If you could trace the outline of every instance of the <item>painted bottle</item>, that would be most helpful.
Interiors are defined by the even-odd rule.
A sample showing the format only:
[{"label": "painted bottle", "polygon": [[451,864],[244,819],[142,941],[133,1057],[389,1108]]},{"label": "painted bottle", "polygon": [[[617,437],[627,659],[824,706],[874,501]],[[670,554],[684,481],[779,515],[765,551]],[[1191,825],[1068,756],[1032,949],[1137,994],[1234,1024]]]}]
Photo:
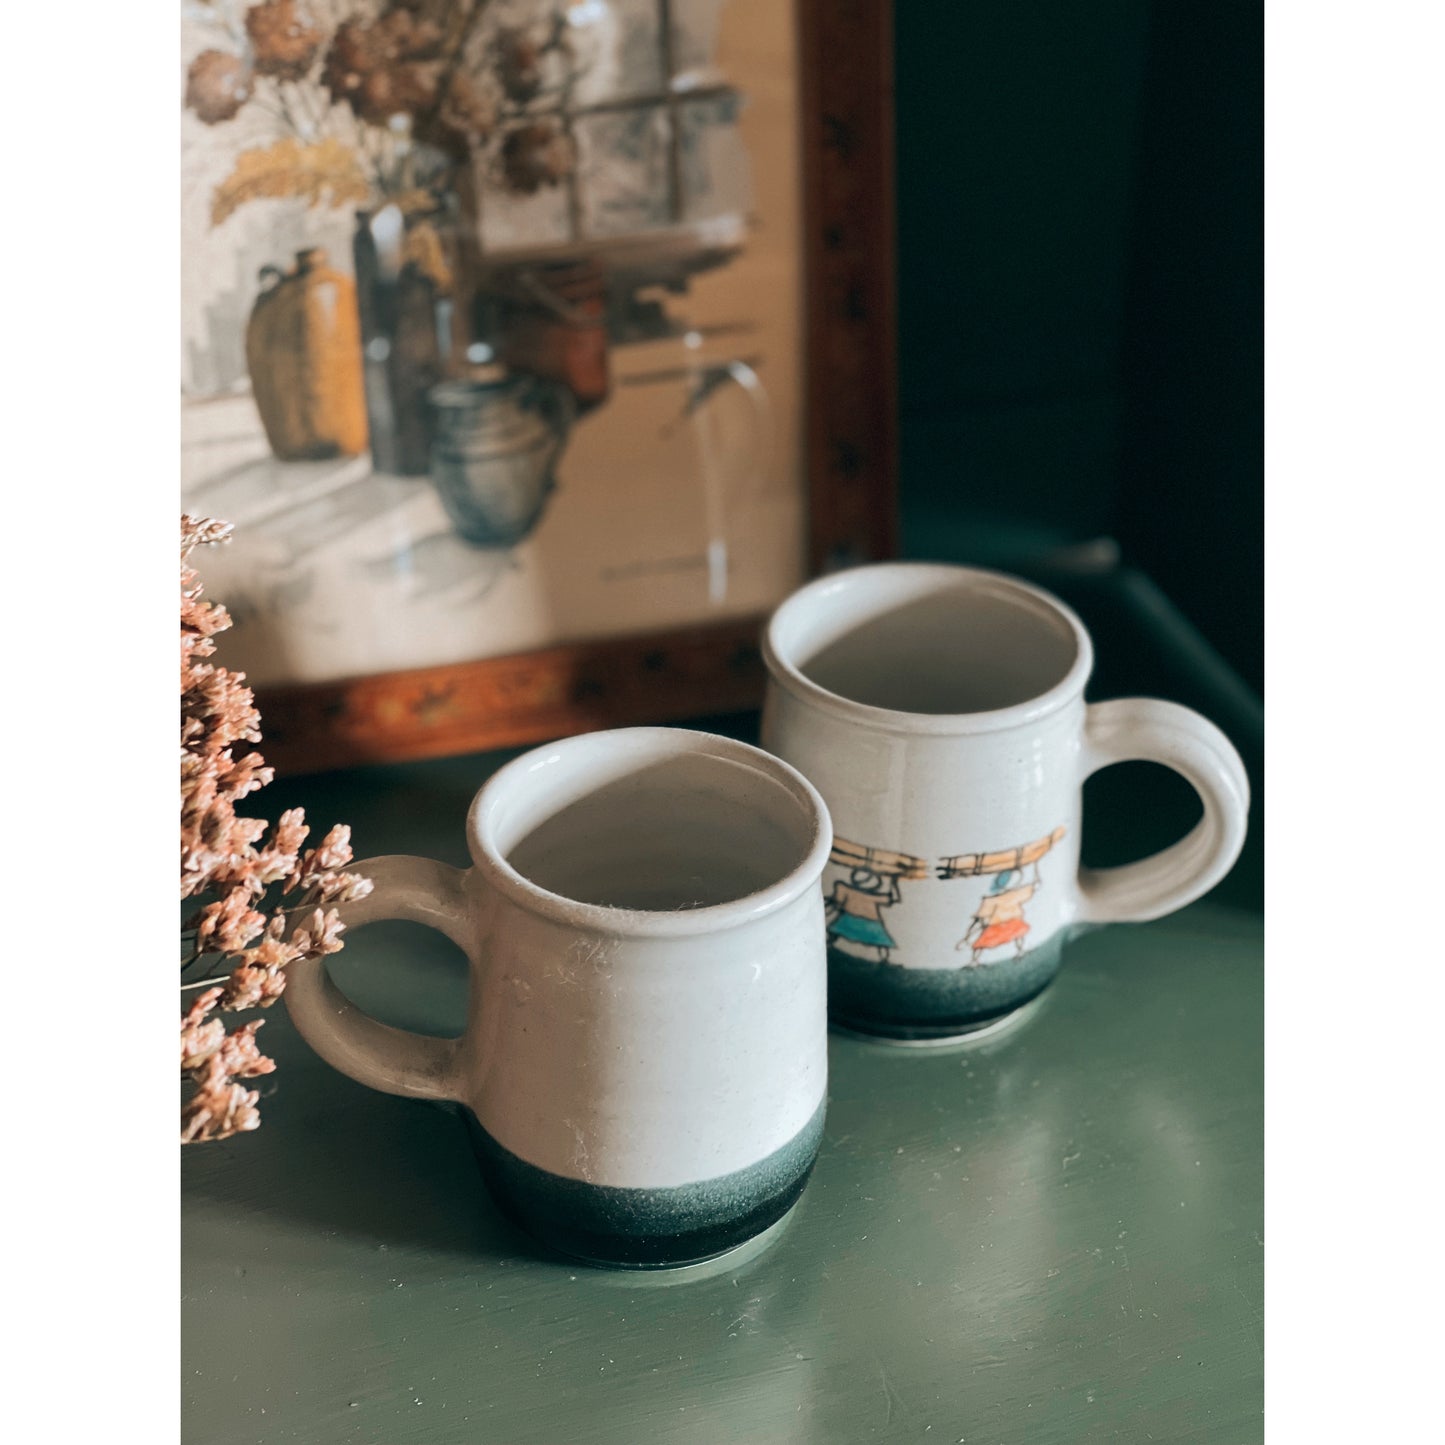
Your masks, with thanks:
[{"label": "painted bottle", "polygon": [[256,404],[271,450],[280,460],[310,460],[359,455],[367,445],[367,421],[363,386],[361,341],[355,289],[349,277],[329,266],[325,250],[313,247],[298,251],[294,268],[284,274],[275,266],[261,271],[262,290],[253,307],[246,333],[246,356]]}]

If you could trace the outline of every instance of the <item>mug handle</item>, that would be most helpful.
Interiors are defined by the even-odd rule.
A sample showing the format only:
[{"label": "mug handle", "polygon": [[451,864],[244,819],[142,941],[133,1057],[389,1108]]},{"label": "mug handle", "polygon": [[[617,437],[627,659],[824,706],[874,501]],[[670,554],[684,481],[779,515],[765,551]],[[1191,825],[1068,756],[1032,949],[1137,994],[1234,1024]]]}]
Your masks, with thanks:
[{"label": "mug handle", "polygon": [[1246,770],[1235,748],[1218,727],[1187,707],[1157,699],[1127,698],[1090,705],[1087,710],[1082,759],[1084,779],[1105,766],[1126,761],[1150,761],[1164,764],[1182,775],[1195,789],[1203,804],[1203,817],[1184,838],[1152,856],[1127,865],[1104,869],[1079,869],[1078,921],[1087,924],[1154,920],[1194,902],[1223,879],[1241,853],[1247,829],[1250,791]]},{"label": "mug handle", "polygon": [[[289,965],[284,998],[299,1034],[325,1061],[354,1080],[380,1091],[401,1096],[455,1101],[461,1099],[461,1040],[423,1035],[382,1024],[355,1006],[332,982],[323,959],[309,959]],[[347,931],[382,919],[403,919],[429,925],[445,934],[470,955],[473,940],[466,886],[467,872],[428,858],[389,854],[349,866],[374,882],[371,894],[339,910]]]}]

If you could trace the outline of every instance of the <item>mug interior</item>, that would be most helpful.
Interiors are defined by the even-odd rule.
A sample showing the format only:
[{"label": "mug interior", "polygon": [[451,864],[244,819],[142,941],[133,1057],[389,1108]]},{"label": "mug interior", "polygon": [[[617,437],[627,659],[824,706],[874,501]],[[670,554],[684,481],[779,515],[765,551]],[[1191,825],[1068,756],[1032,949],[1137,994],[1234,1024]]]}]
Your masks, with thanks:
[{"label": "mug interior", "polygon": [[904,713],[954,715],[996,711],[1032,701],[1063,682],[1079,658],[1079,641],[1070,620],[1040,596],[1005,579],[950,569],[902,567],[872,585],[847,586],[785,632],[789,662],[810,681],[832,694],[872,707]]},{"label": "mug interior", "polygon": [[[740,755],[756,751],[696,732],[648,729],[589,735],[562,746],[528,788],[492,819],[494,845],[513,870],[538,888],[575,902],[629,911],[676,912],[710,907],[747,898],[785,879],[806,861],[817,843],[817,819],[808,801]],[[652,734],[655,746],[638,746],[638,733]],[[610,738],[627,740],[609,747]]]}]

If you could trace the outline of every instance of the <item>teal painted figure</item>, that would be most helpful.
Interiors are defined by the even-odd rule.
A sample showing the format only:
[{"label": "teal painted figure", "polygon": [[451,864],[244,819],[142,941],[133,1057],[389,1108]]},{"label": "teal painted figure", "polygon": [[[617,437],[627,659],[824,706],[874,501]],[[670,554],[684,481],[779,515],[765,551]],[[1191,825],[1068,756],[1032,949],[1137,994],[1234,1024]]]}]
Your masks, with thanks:
[{"label": "teal painted figure", "polygon": [[900,902],[898,879],[892,876],[884,878],[867,867],[854,867],[847,882],[839,879],[834,882],[832,894],[825,902],[826,927],[830,942],[844,941],[870,951],[880,963],[888,963],[890,951],[897,945],[883,922],[883,910]]}]

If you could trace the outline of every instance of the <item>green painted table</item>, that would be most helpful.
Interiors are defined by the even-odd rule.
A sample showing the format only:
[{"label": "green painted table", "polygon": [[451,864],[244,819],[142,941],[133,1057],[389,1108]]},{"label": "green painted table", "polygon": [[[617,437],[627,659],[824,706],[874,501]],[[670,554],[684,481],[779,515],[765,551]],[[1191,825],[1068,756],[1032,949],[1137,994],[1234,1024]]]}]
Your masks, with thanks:
[{"label": "green painted table", "polygon": [[[271,1010],[262,1040],[275,1059],[259,1133],[183,1152],[184,1438],[209,1445],[354,1442],[483,1445],[846,1444],[853,1441],[1057,1445],[1095,1440],[1248,1443],[1262,1439],[1262,923],[1256,911],[1257,848],[1216,896],[1158,923],[1100,931],[1079,941],[1040,1010],[1010,1033],[964,1051],[908,1052],[834,1036],[826,1138],[814,1177],[799,1207],[763,1251],[675,1276],[603,1273],[538,1255],[488,1204],[457,1119],[438,1107],[375,1094],[328,1069],[297,1038],[282,1007]],[[316,824],[350,821],[362,852],[417,851],[464,864],[463,817],[472,791],[509,753],[278,783],[259,796],[268,815],[301,801]],[[336,961],[337,980],[365,1007],[395,1023],[434,1032],[456,1030],[466,994],[459,953],[442,937],[408,924],[382,924],[359,932]],[[1120,771],[1105,822],[1089,824],[1086,859],[1158,845],[1181,828],[1154,776]]]}]

